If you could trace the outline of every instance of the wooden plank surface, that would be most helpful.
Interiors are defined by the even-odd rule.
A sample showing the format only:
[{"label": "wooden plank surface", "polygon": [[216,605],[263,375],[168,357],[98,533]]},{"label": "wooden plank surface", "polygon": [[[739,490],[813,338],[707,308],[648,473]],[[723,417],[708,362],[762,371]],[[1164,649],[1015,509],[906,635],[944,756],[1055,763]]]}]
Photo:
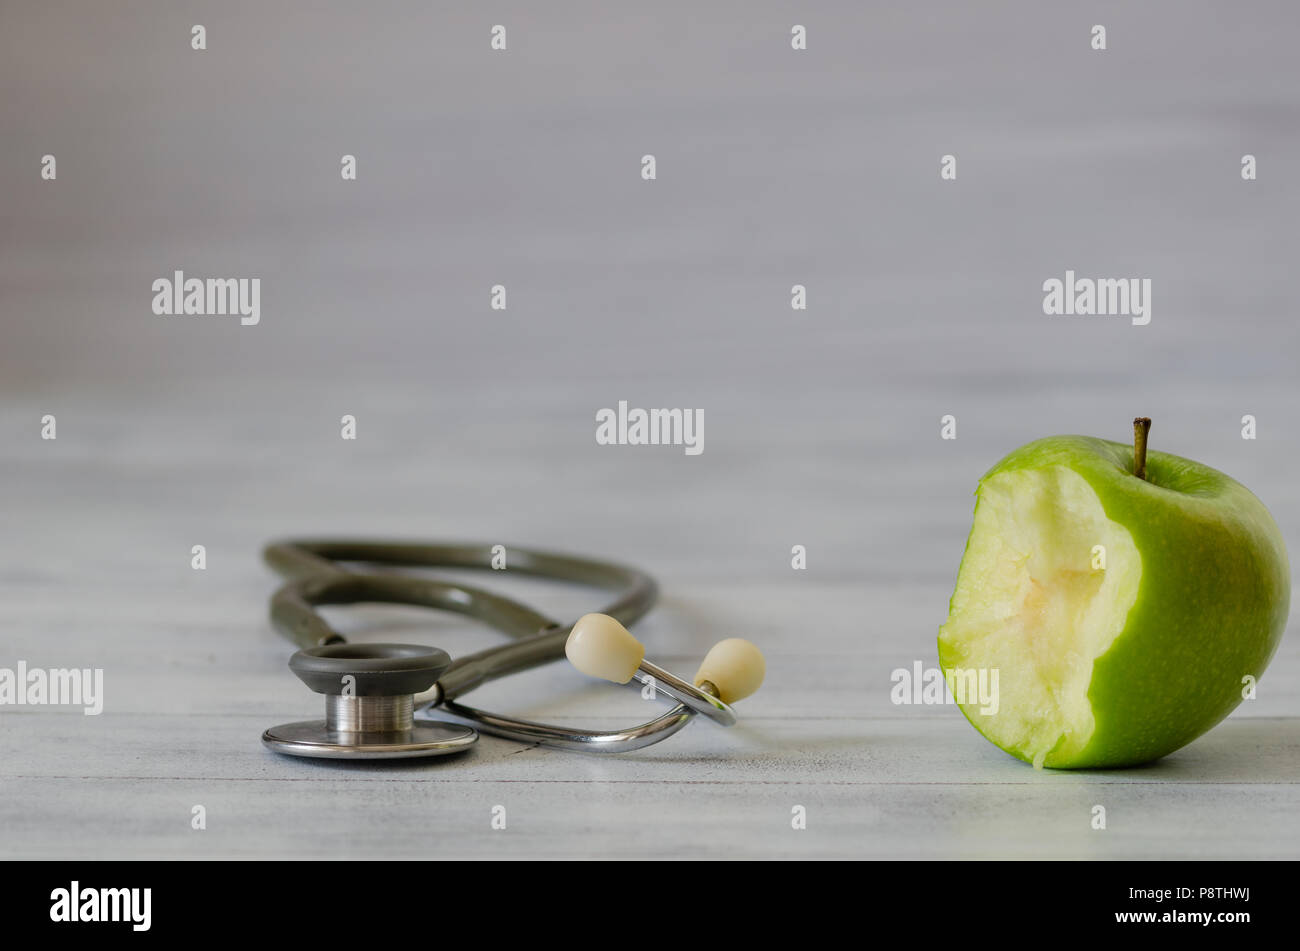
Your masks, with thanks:
[{"label": "wooden plank surface", "polygon": [[[1160,4],[1100,6],[1112,49],[1092,54],[1084,20],[1023,3],[985,12],[822,5],[809,13],[810,49],[789,51],[790,12],[780,5],[657,5],[648,12],[506,4],[512,49],[494,59],[479,15],[404,7],[381,23],[341,3],[287,29],[256,3],[213,12],[207,52],[188,50],[188,23],[148,3],[122,10],[48,4],[11,14],[0,36],[1,319],[0,665],[103,667],[104,714],[35,707],[0,709],[0,855],[8,857],[1300,857],[1300,643],[1291,629],[1254,699],[1191,746],[1146,769],[1073,774],[1030,770],[981,740],[954,708],[893,705],[891,671],[932,664],[980,473],[1016,444],[1059,431],[1123,438],[1136,412],[1155,417],[1152,443],[1235,475],[1268,503],[1294,551],[1300,512],[1293,234],[1300,208],[1294,10],[1266,3],[1227,26]],[[274,757],[257,742],[265,726],[318,714],[264,613],[276,581],[257,554],[275,536],[328,535],[481,540],[604,556],[642,566],[662,581],[663,604],[638,628],[656,661],[688,675],[715,639],[745,635],[768,653],[769,681],[729,732],[698,722],[664,745],[619,759],[571,755],[486,738],[467,756],[415,765],[331,765]],[[637,693],[591,683],[560,664],[476,691],[476,706],[605,727],[647,718]],[[1153,278],[1153,323],[1043,317],[1040,284],[1066,271]],[[172,272],[262,277],[261,324],[152,315],[150,282]],[[595,445],[594,413],[617,404],[703,408],[706,451]],[[460,620],[404,608],[333,610],[350,635],[475,650],[495,635]],[[513,577],[486,579],[567,619],[599,606],[599,595]],[[1259,153],[1260,180],[1240,181],[1244,152]],[[790,311],[790,284],[809,286],[809,310]],[[358,181],[338,179],[342,153],[358,154]],[[938,180],[943,153],[958,154],[958,181]],[[660,179],[640,181],[639,158],[656,152]],[[487,308],[492,284],[508,285],[508,310]],[[39,180],[43,153],[58,155],[59,179]],[[358,440],[339,439],[341,415],[357,416]],[[1259,439],[1240,439],[1242,415],[1257,416]],[[939,417],[951,413],[959,438],[940,440]],[[808,570],[790,569],[794,544],[807,546]],[[58,439],[39,438],[43,415],[57,416]],[[194,544],[207,546],[207,570],[190,569]],[[189,828],[193,805],[207,808],[207,830]],[[1107,830],[1089,828],[1096,804],[1107,807]],[[791,807],[807,808],[807,829],[791,829]]]}]

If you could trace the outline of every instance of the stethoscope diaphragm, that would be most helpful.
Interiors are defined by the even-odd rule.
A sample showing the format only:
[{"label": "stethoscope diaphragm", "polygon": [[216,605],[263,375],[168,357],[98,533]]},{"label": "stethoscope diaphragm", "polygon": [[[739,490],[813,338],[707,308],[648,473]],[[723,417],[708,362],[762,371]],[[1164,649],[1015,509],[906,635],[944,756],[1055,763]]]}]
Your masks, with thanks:
[{"label": "stethoscope diaphragm", "polygon": [[290,669],[311,689],[326,696],[326,719],[288,723],[267,729],[262,736],[263,744],[277,752],[295,756],[360,759],[411,758],[452,754],[468,749],[479,738],[476,730],[464,725],[414,719],[414,696],[430,688],[451,664],[451,657],[440,649],[404,644],[337,643],[299,650],[289,661]]}]

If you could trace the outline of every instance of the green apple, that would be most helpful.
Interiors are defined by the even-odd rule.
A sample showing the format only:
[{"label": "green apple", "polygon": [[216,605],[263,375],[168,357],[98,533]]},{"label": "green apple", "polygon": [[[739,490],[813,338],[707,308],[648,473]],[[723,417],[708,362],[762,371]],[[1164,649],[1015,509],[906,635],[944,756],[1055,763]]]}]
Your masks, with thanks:
[{"label": "green apple", "polygon": [[[973,523],[938,646],[941,667],[965,716],[991,743],[1036,767],[1095,768],[1135,765],[1167,755],[1207,731],[1230,713],[1273,656],[1287,622],[1291,577],[1282,533],[1263,504],[1244,486],[1210,467],[1165,452],[1146,453],[1147,420],[1137,420],[1135,446],[1081,436],[1057,436],[1030,442],[1003,459],[979,480]],[[972,671],[996,671],[997,697],[993,704],[965,689]]]}]

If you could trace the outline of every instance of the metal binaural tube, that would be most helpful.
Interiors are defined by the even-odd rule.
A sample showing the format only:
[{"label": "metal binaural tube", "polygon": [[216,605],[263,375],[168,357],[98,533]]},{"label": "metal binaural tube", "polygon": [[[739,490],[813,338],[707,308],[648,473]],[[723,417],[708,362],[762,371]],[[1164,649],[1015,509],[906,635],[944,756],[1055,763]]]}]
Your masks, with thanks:
[{"label": "metal binaural tube", "polygon": [[699,688],[647,660],[643,660],[633,678],[644,684],[651,681],[656,690],[661,690],[694,712],[702,714],[724,726],[733,726],[736,722],[735,712],[717,696],[717,687],[706,681]]},{"label": "metal binaural tube", "polygon": [[694,718],[695,712],[684,704],[678,704],[656,719],[624,730],[608,731],[585,731],[498,715],[464,706],[451,700],[439,709],[440,716],[432,722],[450,722],[471,726],[481,731],[521,742],[540,744],[574,751],[594,753],[623,753],[647,747],[673,735]]}]

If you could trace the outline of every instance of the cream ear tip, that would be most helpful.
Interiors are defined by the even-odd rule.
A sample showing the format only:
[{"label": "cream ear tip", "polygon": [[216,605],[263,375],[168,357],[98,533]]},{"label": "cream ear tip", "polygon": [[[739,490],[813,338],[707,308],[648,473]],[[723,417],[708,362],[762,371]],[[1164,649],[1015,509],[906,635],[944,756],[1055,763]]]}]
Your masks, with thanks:
[{"label": "cream ear tip", "polygon": [[749,641],[738,638],[731,638],[719,642],[707,653],[694,679],[696,687],[707,681],[712,683],[718,691],[719,699],[728,704],[741,700],[757,691],[763,682],[765,675],[765,660],[759,648]]},{"label": "cream ear tip", "polygon": [[601,614],[588,614],[579,619],[574,625],[566,642],[565,653],[571,664],[584,674],[622,684],[629,682],[644,658],[644,647],[622,624],[612,617]]}]

